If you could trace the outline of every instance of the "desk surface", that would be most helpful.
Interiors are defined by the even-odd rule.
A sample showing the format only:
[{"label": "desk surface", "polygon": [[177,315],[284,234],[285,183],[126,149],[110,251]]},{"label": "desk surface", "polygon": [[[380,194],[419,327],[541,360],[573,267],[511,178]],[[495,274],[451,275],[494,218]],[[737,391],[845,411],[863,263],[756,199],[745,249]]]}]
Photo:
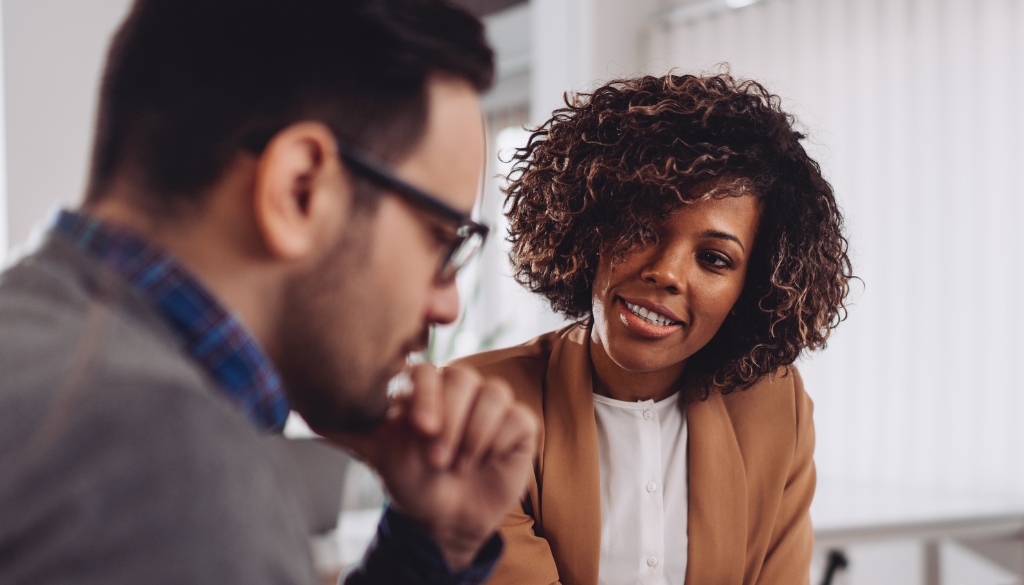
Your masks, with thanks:
[{"label": "desk surface", "polygon": [[1020,496],[905,488],[897,488],[848,483],[820,482],[811,510],[816,542],[820,546],[835,546],[861,542],[895,539],[931,539],[1011,536],[1024,534],[1024,496]]},{"label": "desk surface", "polygon": [[[996,537],[1019,537],[1024,534],[1024,497],[916,489],[909,489],[821,481],[818,486],[811,509],[816,545],[824,549],[863,542],[905,539],[934,540],[947,538]],[[345,565],[359,559],[374,534],[381,509],[343,511],[337,532],[332,535],[330,547],[336,547],[331,561]]]}]

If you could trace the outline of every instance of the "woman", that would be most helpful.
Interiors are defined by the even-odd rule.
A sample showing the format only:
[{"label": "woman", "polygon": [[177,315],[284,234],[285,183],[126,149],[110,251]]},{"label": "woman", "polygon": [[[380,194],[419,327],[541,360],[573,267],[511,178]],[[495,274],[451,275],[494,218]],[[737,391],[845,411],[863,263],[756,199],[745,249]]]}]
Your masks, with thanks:
[{"label": "woman", "polygon": [[616,81],[575,99],[537,130],[519,154],[508,193],[512,257],[518,279],[578,324],[517,347],[480,354],[463,361],[489,375],[503,376],[543,420],[541,449],[528,493],[502,528],[507,548],[492,583],[525,585],[668,584],[788,584],[808,582],[813,542],[809,513],[814,487],[812,406],[793,363],[804,349],[819,349],[842,318],[851,270],[840,214],[831,188],[801,145],[791,117],[780,109],[780,100],[758,84],[724,75],[705,77],[667,75]]}]

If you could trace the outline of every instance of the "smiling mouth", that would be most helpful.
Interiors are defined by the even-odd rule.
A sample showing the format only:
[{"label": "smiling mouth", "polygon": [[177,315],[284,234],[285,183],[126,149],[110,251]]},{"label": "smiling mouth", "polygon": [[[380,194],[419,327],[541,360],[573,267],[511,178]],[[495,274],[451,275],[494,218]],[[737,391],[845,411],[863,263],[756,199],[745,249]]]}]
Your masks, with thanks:
[{"label": "smiling mouth", "polygon": [[681,322],[672,320],[655,312],[623,300],[623,302],[630,312],[650,324],[665,327],[677,325],[681,325]]}]

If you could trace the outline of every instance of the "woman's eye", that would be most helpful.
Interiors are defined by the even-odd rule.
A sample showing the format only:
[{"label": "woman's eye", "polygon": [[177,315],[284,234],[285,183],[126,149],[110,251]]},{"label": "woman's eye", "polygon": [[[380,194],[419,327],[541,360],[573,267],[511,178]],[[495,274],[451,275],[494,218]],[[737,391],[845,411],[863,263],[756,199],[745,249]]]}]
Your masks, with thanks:
[{"label": "woman's eye", "polygon": [[732,268],[732,262],[725,256],[721,254],[712,252],[705,252],[700,255],[701,259],[708,264],[715,268]]}]

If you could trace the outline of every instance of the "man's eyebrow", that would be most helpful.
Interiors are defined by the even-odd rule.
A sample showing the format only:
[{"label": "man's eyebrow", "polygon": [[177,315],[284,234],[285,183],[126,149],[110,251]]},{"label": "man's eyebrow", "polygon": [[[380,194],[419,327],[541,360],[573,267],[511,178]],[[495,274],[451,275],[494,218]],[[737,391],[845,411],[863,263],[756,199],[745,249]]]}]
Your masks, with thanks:
[{"label": "man's eyebrow", "polygon": [[746,252],[745,248],[739,238],[727,232],[716,230],[706,230],[700,233],[701,237],[728,240],[737,243],[744,252]]}]

